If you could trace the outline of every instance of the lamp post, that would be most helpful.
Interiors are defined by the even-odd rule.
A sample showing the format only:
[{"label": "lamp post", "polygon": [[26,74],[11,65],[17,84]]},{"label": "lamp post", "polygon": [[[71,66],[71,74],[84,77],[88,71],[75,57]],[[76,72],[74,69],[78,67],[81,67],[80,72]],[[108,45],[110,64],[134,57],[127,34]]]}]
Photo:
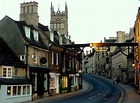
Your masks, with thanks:
[{"label": "lamp post", "polygon": [[82,70],[80,70],[82,69],[78,70],[79,76],[79,89],[82,89]]},{"label": "lamp post", "polygon": [[132,66],[134,73],[134,84],[136,87],[136,71],[135,64],[133,62]]}]

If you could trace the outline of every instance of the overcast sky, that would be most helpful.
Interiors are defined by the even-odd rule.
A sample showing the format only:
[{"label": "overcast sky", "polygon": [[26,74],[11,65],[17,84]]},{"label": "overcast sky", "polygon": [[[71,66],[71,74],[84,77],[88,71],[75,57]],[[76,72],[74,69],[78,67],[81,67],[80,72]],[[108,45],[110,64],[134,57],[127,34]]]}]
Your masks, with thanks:
[{"label": "overcast sky", "polygon": [[[58,10],[58,4],[60,8],[60,11],[64,11],[65,1],[67,2],[68,10],[68,17],[69,35],[71,35],[71,40],[76,42],[74,43],[85,43],[96,42],[100,42],[100,40],[104,40],[104,37],[108,38],[109,37],[115,37],[116,35],[116,31],[124,31],[127,33],[129,32],[129,28],[134,26],[134,22],[135,22],[138,9],[140,5],[140,1],[136,0],[35,0],[36,2],[38,2],[38,6],[39,22],[45,25],[49,26],[50,20],[50,9],[51,1],[52,1],[53,4],[55,8],[55,10]],[[27,2],[30,0],[1,0],[0,7],[0,19],[2,19],[6,14],[10,17],[15,20],[19,20],[20,7],[20,3]]]}]

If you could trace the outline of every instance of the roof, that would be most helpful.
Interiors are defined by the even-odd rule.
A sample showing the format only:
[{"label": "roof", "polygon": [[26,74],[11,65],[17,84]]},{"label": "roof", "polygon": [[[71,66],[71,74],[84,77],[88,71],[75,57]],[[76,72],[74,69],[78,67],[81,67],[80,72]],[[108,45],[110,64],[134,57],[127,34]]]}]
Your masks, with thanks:
[{"label": "roof", "polygon": [[49,26],[46,26],[40,23],[38,23],[38,26],[41,30],[46,31],[50,31],[48,27]]},{"label": "roof", "polygon": [[25,21],[15,21],[16,25],[17,24],[20,31],[22,35],[22,36],[27,43],[29,43],[29,44],[40,48],[47,49],[47,45],[46,47],[41,37],[40,36],[39,34],[39,40],[38,41],[34,40],[33,34],[31,31],[31,35],[30,38],[27,38],[25,34],[24,29],[23,27],[26,26],[30,28],[32,30],[37,30],[38,32],[37,28],[32,25],[28,25]]},{"label": "roof", "polygon": [[27,79],[20,79],[6,78],[0,78],[0,84],[6,84],[10,85],[17,84],[31,84],[31,82]]},{"label": "roof", "polygon": [[0,39],[0,65],[12,66],[19,67],[25,67],[25,64],[21,61],[20,60],[16,55],[8,46],[1,37]]}]

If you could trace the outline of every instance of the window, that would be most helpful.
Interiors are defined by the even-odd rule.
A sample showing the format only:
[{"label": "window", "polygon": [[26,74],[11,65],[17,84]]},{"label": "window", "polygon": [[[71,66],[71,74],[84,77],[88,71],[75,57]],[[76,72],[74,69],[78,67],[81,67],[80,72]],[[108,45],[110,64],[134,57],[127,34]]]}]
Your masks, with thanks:
[{"label": "window", "polygon": [[33,31],[33,35],[35,40],[38,41],[39,35],[38,36],[38,31],[34,30]]},{"label": "window", "polygon": [[27,94],[30,94],[30,86],[27,86]]},{"label": "window", "polygon": [[54,64],[54,52],[52,52],[52,64]]},{"label": "window", "polygon": [[50,40],[53,41],[54,41],[54,36],[53,32],[50,32]]},{"label": "window", "polygon": [[18,95],[21,95],[21,86],[18,86]]},{"label": "window", "polygon": [[7,96],[11,96],[11,86],[8,86],[7,89]]},{"label": "window", "polygon": [[61,27],[63,30],[64,26],[64,23],[61,23]]},{"label": "window", "polygon": [[71,78],[71,86],[74,86],[74,81],[75,83],[74,79],[76,78],[72,77]]},{"label": "window", "polygon": [[56,87],[55,81],[55,77],[51,77],[50,80],[50,89],[55,89]]},{"label": "window", "polygon": [[9,85],[11,86],[7,86],[7,96],[20,96],[27,95],[31,95],[31,91],[29,90],[31,90],[31,86],[29,85]]},{"label": "window", "polygon": [[67,76],[63,76],[62,79],[62,88],[67,88],[68,86],[68,77]]},{"label": "window", "polygon": [[56,24],[54,24],[54,30],[56,28]]},{"label": "window", "polygon": [[26,95],[26,86],[23,86],[23,95]]},{"label": "window", "polygon": [[58,65],[59,59],[59,55],[60,54],[56,53],[56,65]]},{"label": "window", "polygon": [[34,48],[34,54],[32,56],[34,64],[35,63],[37,63],[37,50],[38,49]]},{"label": "window", "polygon": [[2,69],[2,76],[5,78],[12,78],[12,68],[7,66],[3,66]]},{"label": "window", "polygon": [[25,34],[27,38],[30,38],[30,28],[26,26],[25,27]]},{"label": "window", "polygon": [[17,93],[17,86],[13,86],[13,95],[14,97]]}]

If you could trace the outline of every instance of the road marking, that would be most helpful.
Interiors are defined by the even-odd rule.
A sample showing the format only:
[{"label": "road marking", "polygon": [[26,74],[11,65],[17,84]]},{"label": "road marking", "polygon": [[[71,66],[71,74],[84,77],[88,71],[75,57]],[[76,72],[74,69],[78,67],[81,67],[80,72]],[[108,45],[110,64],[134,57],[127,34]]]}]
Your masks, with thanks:
[{"label": "road marking", "polygon": [[96,98],[95,97],[97,96],[93,96],[88,99]]},{"label": "road marking", "polygon": [[101,95],[101,93],[97,94],[100,95]]}]

